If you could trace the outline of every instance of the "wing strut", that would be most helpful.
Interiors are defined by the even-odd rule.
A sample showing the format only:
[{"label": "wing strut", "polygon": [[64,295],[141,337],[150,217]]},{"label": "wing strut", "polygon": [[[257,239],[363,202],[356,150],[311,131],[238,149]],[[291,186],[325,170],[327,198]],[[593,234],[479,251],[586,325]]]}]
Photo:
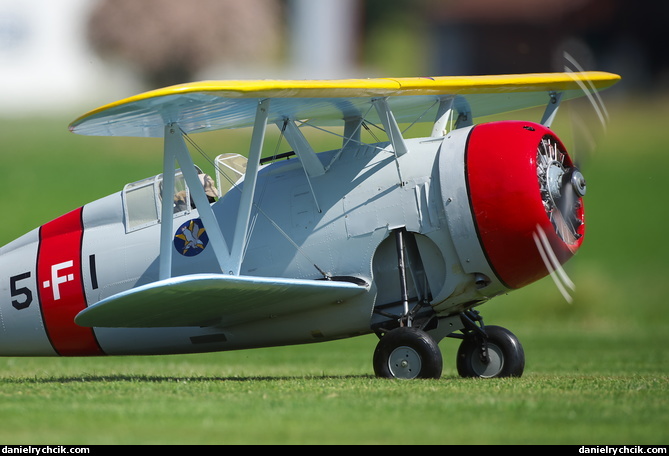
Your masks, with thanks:
[{"label": "wing strut", "polygon": [[259,102],[257,107],[247,165],[236,223],[231,254],[231,263],[229,273],[235,275],[239,275],[240,271],[248,235],[248,230],[256,184],[260,158],[263,146],[269,112],[270,99],[264,99]]},{"label": "wing strut", "polygon": [[[269,114],[270,99],[263,99],[258,102],[247,165],[231,248],[227,244],[198,177],[196,169],[184,140],[182,131],[177,123],[168,123],[164,130],[164,153],[162,201],[169,202],[174,201],[174,184],[175,162],[179,162],[183,174],[210,240],[222,273],[239,276],[248,238],[248,229],[250,221],[261,155]],[[171,279],[172,271],[173,207],[172,203],[162,204],[161,221],[161,232],[159,266],[159,280]],[[307,163],[312,156],[317,160],[313,151],[299,131],[290,130],[292,139],[300,145],[301,158],[306,157]],[[308,176],[313,173],[319,176],[319,171],[324,169],[318,160],[318,165],[314,163],[303,165]],[[295,130],[298,128],[289,122]]]},{"label": "wing strut", "polygon": [[[285,119],[287,120],[284,134],[288,142],[295,151],[302,164],[305,171],[310,177],[314,177],[322,175],[326,172],[320,160],[315,153],[313,149],[295,123],[292,119]],[[280,129],[283,124],[284,123],[280,123]]]},{"label": "wing strut", "polygon": [[165,127],[164,137],[163,182],[161,196],[162,205],[160,222],[161,226],[159,265],[159,280],[163,280],[171,277],[172,253],[173,219],[173,205],[169,203],[174,200],[174,178],[176,154],[174,144],[175,129],[177,130],[173,124],[167,124]]},{"label": "wing strut", "polygon": [[432,138],[442,137],[446,134],[450,122],[453,116],[454,97],[442,97],[439,102],[438,110],[431,134]]},{"label": "wing strut", "polygon": [[201,184],[191,157],[183,138],[182,132],[177,123],[168,123],[165,128],[163,176],[161,226],[161,235],[159,269],[159,279],[163,280],[171,277],[172,255],[172,240],[174,235],[173,216],[174,184],[175,161],[179,163],[183,174],[200,217],[205,227],[222,272],[226,270],[226,265],[229,260],[229,249]]},{"label": "wing strut", "polygon": [[408,152],[408,148],[395,118],[388,104],[387,98],[380,98],[372,101],[373,104],[383,125],[387,135],[393,147],[395,157],[395,161],[400,181],[399,185],[404,187],[404,183],[398,158]]},{"label": "wing strut", "polygon": [[552,91],[554,92],[550,92],[550,100],[546,108],[540,123],[545,126],[550,128],[551,125],[554,120],[561,102],[562,92],[556,92]]},{"label": "wing strut", "polygon": [[408,149],[396,120],[389,106],[386,98],[380,98],[372,101],[374,105],[395,152],[396,157],[402,156],[407,153]]}]

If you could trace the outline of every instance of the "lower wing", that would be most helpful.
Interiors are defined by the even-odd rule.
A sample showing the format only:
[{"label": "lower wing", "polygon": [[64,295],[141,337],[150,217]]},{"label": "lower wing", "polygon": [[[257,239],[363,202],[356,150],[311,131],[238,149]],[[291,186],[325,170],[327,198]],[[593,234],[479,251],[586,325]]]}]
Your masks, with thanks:
[{"label": "lower wing", "polygon": [[347,281],[308,280],[241,276],[217,274],[197,274],[176,277],[144,285],[109,297],[80,312],[75,318],[75,324],[88,327],[141,327],[228,326],[273,316],[281,316],[338,303],[367,291],[369,286]]}]

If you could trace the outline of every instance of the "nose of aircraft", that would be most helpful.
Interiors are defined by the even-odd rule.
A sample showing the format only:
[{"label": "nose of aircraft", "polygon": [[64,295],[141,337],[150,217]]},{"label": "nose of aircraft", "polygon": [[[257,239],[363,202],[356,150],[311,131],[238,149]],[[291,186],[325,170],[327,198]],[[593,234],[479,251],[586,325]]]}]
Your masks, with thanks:
[{"label": "nose of aircraft", "polygon": [[520,288],[548,274],[547,260],[562,264],[572,257],[582,243],[585,230],[583,203],[582,198],[585,194],[585,178],[572,162],[563,144],[550,129],[535,123],[511,121],[482,124],[473,128],[468,139],[466,154],[466,176],[471,206],[477,233],[488,260],[499,279],[510,288]]}]

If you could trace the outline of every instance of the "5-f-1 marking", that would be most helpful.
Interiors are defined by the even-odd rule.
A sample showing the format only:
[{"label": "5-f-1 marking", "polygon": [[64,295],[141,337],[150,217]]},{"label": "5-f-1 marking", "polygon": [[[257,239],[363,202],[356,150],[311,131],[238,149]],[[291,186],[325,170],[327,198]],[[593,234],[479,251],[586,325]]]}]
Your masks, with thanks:
[{"label": "5-f-1 marking", "polygon": [[[33,300],[32,291],[27,287],[23,286],[19,286],[19,281],[27,279],[31,276],[30,272],[27,272],[10,277],[10,292],[13,299],[12,306],[18,310],[21,310],[29,307]],[[43,282],[43,288],[52,288],[53,300],[56,301],[61,299],[60,290],[60,285],[67,282],[74,280],[74,273],[60,275],[59,273],[63,270],[73,267],[73,260],[60,263],[51,266],[51,280],[47,280]]]},{"label": "5-f-1 marking", "polygon": [[[10,291],[12,299],[12,305],[15,309],[20,310],[29,307],[33,299],[33,294],[29,287],[21,286],[19,282],[31,277],[30,271],[9,277],[10,283]],[[74,262],[71,260],[60,263],[51,266],[51,280],[45,280],[42,284],[43,288],[52,288],[53,300],[56,301],[61,299],[60,290],[60,285],[74,280],[74,273],[67,273],[60,276],[60,271],[73,267]],[[95,265],[95,255],[90,255],[89,264],[91,271],[92,288],[97,290],[97,275]]]}]

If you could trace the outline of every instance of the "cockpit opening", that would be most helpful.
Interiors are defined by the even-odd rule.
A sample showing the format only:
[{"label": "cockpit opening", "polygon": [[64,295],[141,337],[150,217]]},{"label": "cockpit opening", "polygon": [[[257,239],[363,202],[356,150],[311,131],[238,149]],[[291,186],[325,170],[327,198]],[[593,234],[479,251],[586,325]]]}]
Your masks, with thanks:
[{"label": "cockpit opening", "polygon": [[[136,182],[127,184],[122,192],[126,232],[130,232],[145,228],[159,223],[162,204],[162,173]],[[190,192],[180,169],[175,172],[173,211],[175,217],[189,213],[195,207],[190,197]],[[197,168],[198,174],[205,186],[205,191],[209,185],[211,191],[216,192],[212,179]]]},{"label": "cockpit opening", "polygon": [[[162,173],[136,182],[127,184],[122,191],[126,232],[130,232],[145,228],[159,223],[162,209]],[[195,167],[208,200],[212,203],[225,194],[242,179],[246,171],[247,159],[241,155],[228,153],[217,156],[215,162],[217,182],[199,168]],[[176,170],[175,175],[174,188],[173,215],[176,217],[190,213],[196,207],[191,197],[190,192],[181,170]]]}]

